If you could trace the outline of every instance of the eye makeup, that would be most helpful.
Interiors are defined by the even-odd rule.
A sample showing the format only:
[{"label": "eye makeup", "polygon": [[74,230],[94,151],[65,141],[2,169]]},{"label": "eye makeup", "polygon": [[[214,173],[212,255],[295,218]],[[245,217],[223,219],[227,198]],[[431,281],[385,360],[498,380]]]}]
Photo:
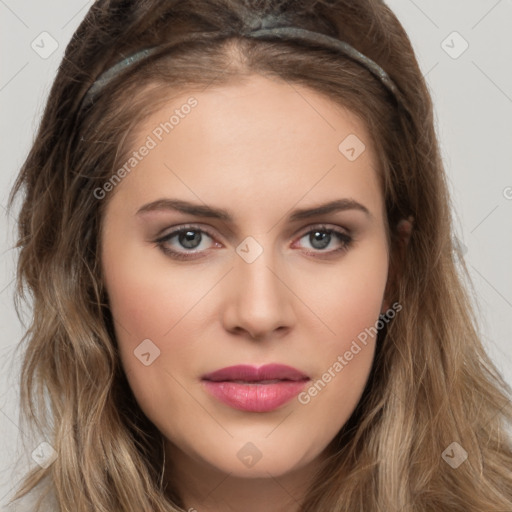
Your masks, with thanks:
[{"label": "eye makeup", "polygon": [[[320,247],[315,247],[311,250],[306,249],[305,253],[313,257],[328,258],[334,257],[349,250],[353,242],[353,237],[346,232],[338,227],[329,227],[324,224],[318,224],[307,228],[298,238],[300,240],[307,236],[309,244],[319,243]],[[197,251],[189,251],[182,245],[189,243],[194,244],[194,238],[198,237],[193,235],[191,240],[188,240],[184,237],[200,233],[198,244],[201,245],[205,234],[208,238],[215,239],[215,235],[210,230],[198,225],[191,224],[182,226],[153,241],[159,249],[171,258],[183,261],[204,257],[204,253],[209,252],[209,248]],[[177,239],[177,243],[181,244],[182,251],[171,248],[170,243],[173,239]],[[332,241],[338,241],[340,247],[329,250],[324,250],[324,247],[330,246]],[[319,234],[323,237],[320,239],[315,239],[314,237]],[[195,249],[195,247],[188,247],[188,249]],[[291,247],[295,246],[296,242],[293,243]],[[218,248],[219,243],[215,242]]]}]

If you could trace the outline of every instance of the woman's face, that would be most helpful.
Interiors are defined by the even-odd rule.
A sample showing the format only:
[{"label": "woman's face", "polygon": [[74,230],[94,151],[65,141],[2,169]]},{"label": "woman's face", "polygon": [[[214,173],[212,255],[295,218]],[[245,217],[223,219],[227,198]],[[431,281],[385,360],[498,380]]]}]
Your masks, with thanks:
[{"label": "woman's face", "polygon": [[[246,82],[176,96],[161,110],[139,126],[131,159],[121,163],[115,177],[96,195],[108,203],[102,233],[102,263],[123,366],[139,406],[169,442],[167,449],[176,464],[211,468],[243,477],[279,476],[313,465],[322,458],[322,452],[352,414],[361,396],[372,365],[376,338],[370,329],[389,306],[383,299],[389,270],[384,204],[377,176],[378,163],[367,130],[358,118],[319,94],[299,85],[253,76]],[[338,208],[313,211],[338,201]]]}]

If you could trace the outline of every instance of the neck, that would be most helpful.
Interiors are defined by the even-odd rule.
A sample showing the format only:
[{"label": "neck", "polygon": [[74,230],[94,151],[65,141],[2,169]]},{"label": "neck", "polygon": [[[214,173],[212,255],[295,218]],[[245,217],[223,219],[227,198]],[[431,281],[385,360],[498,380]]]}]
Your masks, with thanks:
[{"label": "neck", "polygon": [[194,460],[173,445],[166,451],[172,463],[167,464],[167,477],[181,499],[182,505],[187,512],[237,512],[241,510],[245,512],[299,512],[307,491],[319,469],[321,462],[320,458],[300,468],[279,476],[274,476],[268,472],[268,477],[253,478],[236,476],[231,473],[225,473],[203,461]]}]

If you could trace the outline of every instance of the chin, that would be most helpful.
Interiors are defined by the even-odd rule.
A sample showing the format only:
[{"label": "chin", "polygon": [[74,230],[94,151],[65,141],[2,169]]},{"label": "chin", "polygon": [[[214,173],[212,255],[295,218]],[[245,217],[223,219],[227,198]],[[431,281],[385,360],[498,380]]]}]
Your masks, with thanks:
[{"label": "chin", "polygon": [[[210,465],[219,471],[229,474],[233,477],[242,478],[260,478],[279,477],[300,470],[313,461],[320,453],[304,451],[304,444],[305,443],[291,443],[286,445],[281,441],[273,443],[268,439],[262,438],[253,442],[242,440],[232,440],[229,445],[219,445],[220,451],[213,453],[203,453],[202,458]],[[301,451],[296,450],[299,445],[303,447]]]}]

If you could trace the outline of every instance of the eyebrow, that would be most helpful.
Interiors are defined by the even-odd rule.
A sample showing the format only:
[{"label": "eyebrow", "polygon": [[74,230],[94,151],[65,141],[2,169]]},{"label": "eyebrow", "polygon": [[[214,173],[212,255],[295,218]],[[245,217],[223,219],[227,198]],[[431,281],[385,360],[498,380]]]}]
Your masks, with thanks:
[{"label": "eyebrow", "polygon": [[[172,210],[199,217],[205,217],[218,219],[230,223],[234,223],[234,218],[227,210],[220,208],[214,208],[206,205],[202,205],[181,200],[171,199],[160,199],[144,205],[136,211],[136,215],[140,215],[152,211],[157,211]],[[367,207],[352,199],[345,198],[336,200],[310,208],[302,209],[296,209],[289,217],[289,221],[293,222],[320,215],[349,210],[358,210],[364,213],[369,218],[373,217]]]}]

